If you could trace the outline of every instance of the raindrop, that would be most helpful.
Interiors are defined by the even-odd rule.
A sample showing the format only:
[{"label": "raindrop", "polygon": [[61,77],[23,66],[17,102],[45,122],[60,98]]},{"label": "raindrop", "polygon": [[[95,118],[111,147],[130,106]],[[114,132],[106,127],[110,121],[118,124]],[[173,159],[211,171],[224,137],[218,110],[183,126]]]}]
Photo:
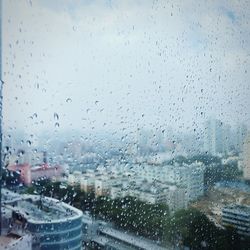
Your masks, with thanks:
[{"label": "raindrop", "polygon": [[72,99],[71,98],[67,98],[66,101],[67,103],[71,103],[72,101]]},{"label": "raindrop", "polygon": [[55,120],[59,120],[59,115],[56,113],[54,113],[54,118]]},{"label": "raindrop", "polygon": [[4,149],[4,153],[7,153],[9,151],[9,147],[7,145]]},{"label": "raindrop", "polygon": [[18,152],[18,157],[20,157],[24,154],[24,150],[23,152],[22,150]]},{"label": "raindrop", "polygon": [[55,124],[55,127],[59,128],[59,123],[57,121]]}]

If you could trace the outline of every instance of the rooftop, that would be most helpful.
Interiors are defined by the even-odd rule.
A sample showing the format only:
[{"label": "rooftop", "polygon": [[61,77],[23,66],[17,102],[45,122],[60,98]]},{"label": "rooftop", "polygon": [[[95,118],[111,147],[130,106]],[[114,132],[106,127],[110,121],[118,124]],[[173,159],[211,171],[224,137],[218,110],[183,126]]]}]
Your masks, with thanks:
[{"label": "rooftop", "polygon": [[65,203],[52,198],[37,196],[39,195],[20,195],[7,190],[3,188],[3,206],[6,208],[19,214],[29,221],[32,222],[39,223],[58,222],[62,222],[70,218],[72,219],[81,217],[83,212]]},{"label": "rooftop", "polygon": [[126,243],[139,248],[141,249],[145,249],[152,250],[150,249],[159,250],[166,250],[166,248],[164,248],[151,241],[152,240],[145,239],[141,237],[135,236],[110,227],[104,227],[100,229],[100,232],[104,235],[108,236],[114,239],[119,240]]}]

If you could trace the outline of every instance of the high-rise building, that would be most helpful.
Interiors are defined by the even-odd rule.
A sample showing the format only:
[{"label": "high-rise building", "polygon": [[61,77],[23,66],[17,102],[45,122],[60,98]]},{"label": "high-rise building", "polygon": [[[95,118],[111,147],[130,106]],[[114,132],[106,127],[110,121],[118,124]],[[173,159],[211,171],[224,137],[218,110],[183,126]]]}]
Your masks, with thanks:
[{"label": "high-rise building", "polygon": [[204,151],[209,153],[213,155],[223,154],[228,153],[230,141],[229,143],[231,128],[230,130],[230,126],[223,124],[220,120],[216,119],[208,119],[205,124],[204,143]]},{"label": "high-rise building", "polygon": [[243,146],[243,176],[245,179],[250,181],[250,135],[247,136],[249,137],[247,137]]},{"label": "high-rise building", "polygon": [[243,145],[246,139],[247,133],[247,126],[244,124],[240,124],[237,126],[235,140],[236,146],[235,144],[236,149],[238,152],[242,152],[243,148]]}]

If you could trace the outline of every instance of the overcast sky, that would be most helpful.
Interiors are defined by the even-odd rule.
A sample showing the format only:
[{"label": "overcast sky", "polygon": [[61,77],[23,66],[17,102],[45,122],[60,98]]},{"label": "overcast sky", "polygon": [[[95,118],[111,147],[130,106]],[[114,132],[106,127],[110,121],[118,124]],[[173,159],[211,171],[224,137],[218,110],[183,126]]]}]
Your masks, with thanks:
[{"label": "overcast sky", "polygon": [[38,0],[34,1],[18,0],[3,0],[3,70],[4,90],[4,127],[6,131],[18,128],[33,132],[46,129],[56,130],[73,129],[134,131],[137,127],[164,128],[170,125],[179,130],[194,128],[201,125],[210,115],[232,124],[240,121],[250,124],[250,1],[217,1],[176,0],[170,1],[129,0],[123,1],[67,0]]}]

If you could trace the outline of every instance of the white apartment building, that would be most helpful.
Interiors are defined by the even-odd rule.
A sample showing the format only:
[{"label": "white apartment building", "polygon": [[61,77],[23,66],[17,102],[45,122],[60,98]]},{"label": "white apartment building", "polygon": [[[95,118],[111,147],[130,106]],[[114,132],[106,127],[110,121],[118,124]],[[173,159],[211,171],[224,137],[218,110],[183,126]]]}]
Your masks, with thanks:
[{"label": "white apartment building", "polygon": [[80,179],[80,189],[85,192],[87,193],[88,192],[94,191],[95,187],[95,177],[91,177],[83,176]]},{"label": "white apartment building", "polygon": [[166,166],[158,165],[152,165],[144,164],[146,165],[137,166],[136,169],[138,175],[143,177],[147,182],[152,183],[156,181],[165,184],[173,184],[179,186],[181,186],[186,189],[187,196],[189,201],[195,200],[196,199],[204,194],[204,166],[200,163],[194,163],[189,165],[185,164],[181,165],[164,165]]},{"label": "white apartment building", "polygon": [[110,194],[110,190],[112,186],[120,182],[119,178],[115,179],[116,178],[111,178],[106,176],[102,176],[95,180],[95,189],[94,187],[96,197],[101,196],[109,195]]},{"label": "white apartment building", "polygon": [[175,186],[170,186],[169,189],[167,199],[167,203],[169,207],[170,212],[174,212],[175,211],[183,208],[187,208],[188,201],[187,192],[186,194],[186,189],[184,188],[179,187]]},{"label": "white apartment building", "polygon": [[123,198],[127,196],[135,197],[142,201],[152,204],[160,203],[164,203],[168,205],[171,211],[175,211],[179,209],[187,207],[188,199],[185,189],[174,185],[159,184],[153,184],[148,182],[144,182],[141,186],[131,184],[125,188],[122,184],[117,184],[111,187],[110,192],[110,196],[112,199],[119,198]]},{"label": "white apartment building", "polygon": [[[124,166],[117,166],[117,171],[115,171],[114,165],[111,173],[109,168],[102,168],[100,171],[82,174],[76,171],[68,177],[69,183],[80,184],[81,189],[85,191],[85,192],[94,191],[97,197],[107,195],[113,199],[118,198],[122,198],[128,196],[135,197],[141,200],[152,204],[159,203],[167,203],[171,211],[174,211],[181,208],[186,208],[188,203],[189,202],[196,199],[204,193],[204,169],[201,163],[196,163],[189,165],[163,165],[135,164],[125,172]],[[119,172],[123,169],[123,172]]]},{"label": "white apartment building", "polygon": [[240,235],[243,235],[250,236],[250,206],[236,205],[229,205],[231,206],[227,206],[222,209],[222,224],[225,226],[231,226],[235,228]]},{"label": "white apartment building", "polygon": [[81,184],[80,183],[80,181],[82,174],[80,171],[74,171],[73,173],[68,175],[68,184],[72,186],[77,185]]},{"label": "white apartment building", "polygon": [[243,149],[243,176],[246,180],[250,180],[250,136],[249,134],[244,144]]}]

